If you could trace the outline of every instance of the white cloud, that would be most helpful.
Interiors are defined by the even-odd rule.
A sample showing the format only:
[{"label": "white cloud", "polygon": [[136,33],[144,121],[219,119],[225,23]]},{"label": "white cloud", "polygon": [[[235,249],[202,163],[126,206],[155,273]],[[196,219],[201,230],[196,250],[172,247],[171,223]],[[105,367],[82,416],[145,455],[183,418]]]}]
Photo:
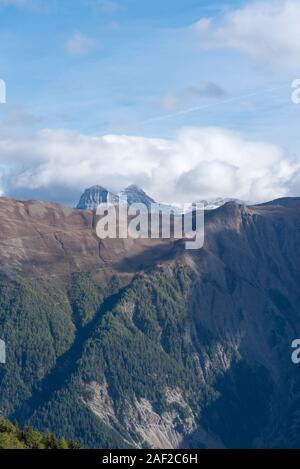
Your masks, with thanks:
[{"label": "white cloud", "polygon": [[33,138],[15,139],[0,139],[0,164],[10,166],[10,174],[5,181],[10,194],[20,189],[44,191],[45,196],[53,192],[54,187],[62,188],[65,192],[83,189],[94,184],[100,184],[116,191],[131,183],[137,183],[158,200],[173,202],[190,202],[199,198],[220,196],[237,198],[254,201],[263,201],[286,195],[292,195],[290,187],[295,191],[299,189],[300,164],[289,159],[281,148],[271,144],[246,140],[238,134],[219,128],[185,128],[172,140],[147,138],[123,135],[108,135],[100,137],[94,137],[63,130],[44,130]]},{"label": "white cloud", "polygon": [[76,32],[65,44],[65,48],[68,53],[75,56],[80,56],[85,55],[90,52],[94,45],[94,41],[80,32]]},{"label": "white cloud", "polygon": [[209,18],[203,18],[193,25],[193,27],[201,37],[201,43],[210,46],[232,48],[246,53],[253,57],[281,66],[295,67],[299,69],[300,45],[299,35],[300,13],[300,0],[266,0],[252,2],[240,9],[236,9],[226,13],[221,22],[221,24],[216,20]]}]

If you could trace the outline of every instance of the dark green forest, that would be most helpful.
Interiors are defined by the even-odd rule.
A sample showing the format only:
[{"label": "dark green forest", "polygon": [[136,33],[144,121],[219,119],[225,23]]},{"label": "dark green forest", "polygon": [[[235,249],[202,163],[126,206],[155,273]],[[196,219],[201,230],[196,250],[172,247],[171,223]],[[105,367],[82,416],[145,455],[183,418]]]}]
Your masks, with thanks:
[{"label": "dark green forest", "polygon": [[[47,434],[54,432],[57,437],[79,442],[83,447],[104,448],[122,448],[148,445],[135,430],[128,430],[124,422],[124,416],[129,404],[134,407],[136,400],[147,399],[158,414],[175,411],[178,415],[178,432],[192,411],[196,422],[221,396],[215,381],[224,375],[223,363],[216,349],[222,342],[214,337],[196,320],[197,312],[201,306],[201,298],[195,303],[190,300],[197,277],[194,271],[185,265],[175,264],[167,268],[157,268],[147,273],[142,273],[125,282],[116,275],[109,281],[100,281],[96,273],[74,273],[64,289],[40,280],[0,280],[0,335],[7,343],[7,363],[0,366],[0,408],[3,414],[23,427],[29,425]],[[109,423],[95,414],[87,404],[92,399],[90,383],[107,383],[109,396],[112,402],[115,419]],[[244,430],[246,440],[264,422],[265,412],[263,401],[252,402],[253,398],[250,393],[245,415],[251,419],[254,404],[259,418],[249,428]],[[268,390],[268,379],[263,370],[258,373],[248,370],[248,386],[259,384],[264,389]],[[170,402],[166,399],[166,389],[179,389],[183,397],[184,403]],[[239,356],[224,338],[223,346],[228,357],[239,367]],[[210,370],[204,380],[199,370],[199,356],[203,363],[210,362]],[[186,331],[189,323],[193,324],[192,340],[187,337]],[[202,446],[195,434],[189,445]],[[236,424],[240,417],[237,413],[232,425]],[[244,435],[231,435],[231,441]],[[14,439],[17,435],[10,435],[7,439]]]}]

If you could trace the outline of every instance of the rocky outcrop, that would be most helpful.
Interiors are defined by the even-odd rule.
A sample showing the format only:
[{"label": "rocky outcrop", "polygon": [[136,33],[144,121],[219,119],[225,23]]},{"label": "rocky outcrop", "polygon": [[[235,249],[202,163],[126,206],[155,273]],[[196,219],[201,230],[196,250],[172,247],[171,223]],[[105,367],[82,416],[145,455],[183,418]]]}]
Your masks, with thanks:
[{"label": "rocky outcrop", "polygon": [[179,448],[186,436],[192,433],[196,430],[195,417],[190,407],[185,401],[180,389],[165,389],[166,402],[171,405],[175,403],[184,411],[184,417],[181,417],[176,410],[172,410],[166,411],[160,414],[155,410],[151,402],[146,399],[135,399],[134,403],[125,402],[122,412],[122,417],[116,413],[113,401],[109,395],[107,384],[105,382],[101,384],[93,382],[86,387],[91,393],[91,398],[85,402],[94,414],[103,420],[108,426],[122,425],[124,433],[130,435],[134,435],[129,443],[134,446],[139,447],[146,443],[149,447],[165,449],[170,448]]}]

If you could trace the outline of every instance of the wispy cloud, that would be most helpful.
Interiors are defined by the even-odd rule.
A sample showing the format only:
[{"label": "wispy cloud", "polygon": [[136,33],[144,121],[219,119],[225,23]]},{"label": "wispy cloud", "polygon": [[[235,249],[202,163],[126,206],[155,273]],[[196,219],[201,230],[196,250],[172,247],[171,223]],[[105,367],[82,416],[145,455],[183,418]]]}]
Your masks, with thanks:
[{"label": "wispy cloud", "polygon": [[203,18],[193,25],[193,28],[200,38],[202,45],[211,47],[230,48],[241,51],[257,59],[263,60],[267,63],[275,64],[281,67],[286,66],[299,69],[300,46],[299,35],[300,13],[300,4],[299,0],[267,0],[251,2],[242,8],[229,11],[223,17],[222,21],[210,18]]},{"label": "wispy cloud", "polygon": [[190,86],[185,88],[181,90],[176,93],[170,93],[163,96],[160,102],[162,108],[167,111],[175,111],[181,109],[191,105],[196,105],[200,103],[203,103],[220,99],[225,98],[226,94],[225,90],[218,85],[212,82],[205,82],[195,86]]},{"label": "wispy cloud", "polygon": [[91,51],[95,44],[93,39],[90,38],[78,31],[65,43],[65,48],[68,53],[74,56],[80,56],[88,54]]}]

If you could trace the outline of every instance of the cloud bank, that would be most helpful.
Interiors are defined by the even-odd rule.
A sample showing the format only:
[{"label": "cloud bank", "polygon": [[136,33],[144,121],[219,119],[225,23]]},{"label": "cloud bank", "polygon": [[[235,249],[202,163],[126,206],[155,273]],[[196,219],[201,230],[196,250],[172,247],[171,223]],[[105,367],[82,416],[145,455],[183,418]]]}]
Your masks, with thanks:
[{"label": "cloud bank", "polygon": [[238,134],[221,128],[183,128],[173,140],[138,137],[125,135],[107,135],[99,137],[88,136],[64,130],[43,130],[32,138],[12,139],[0,139],[0,181],[2,168],[2,184],[7,195],[14,196],[21,194],[25,197],[36,197],[45,199],[67,201],[66,193],[74,197],[85,188],[95,184],[100,184],[114,191],[118,191],[125,186],[132,183],[140,185],[157,200],[169,202],[189,202],[199,199],[213,197],[232,197],[253,201],[263,201],[287,195],[296,195],[300,187],[300,164],[288,157],[280,147],[267,143],[247,140]]}]

